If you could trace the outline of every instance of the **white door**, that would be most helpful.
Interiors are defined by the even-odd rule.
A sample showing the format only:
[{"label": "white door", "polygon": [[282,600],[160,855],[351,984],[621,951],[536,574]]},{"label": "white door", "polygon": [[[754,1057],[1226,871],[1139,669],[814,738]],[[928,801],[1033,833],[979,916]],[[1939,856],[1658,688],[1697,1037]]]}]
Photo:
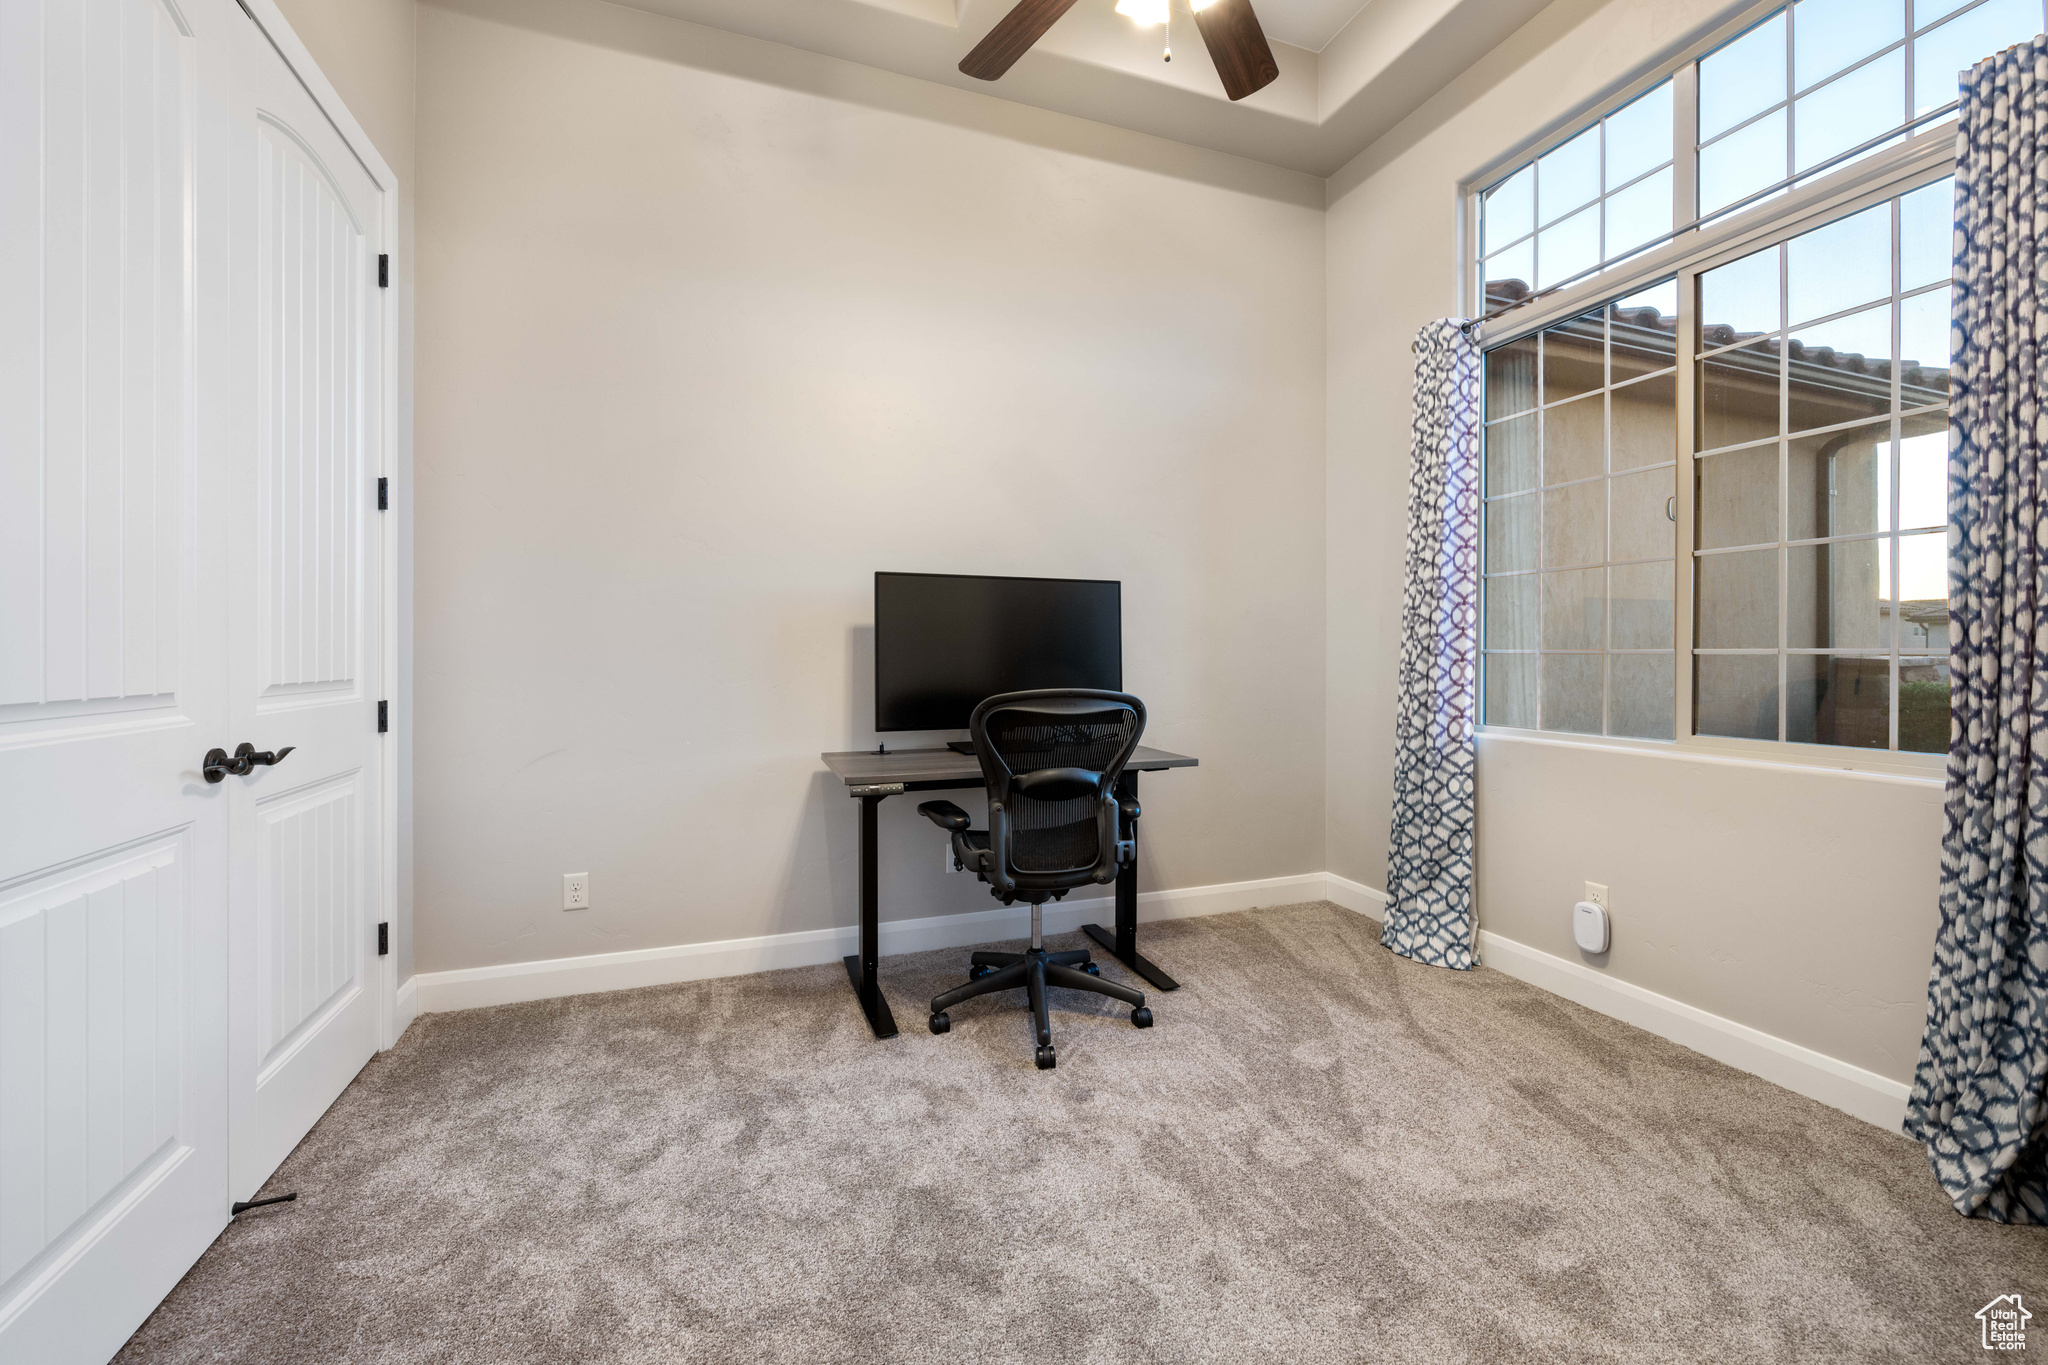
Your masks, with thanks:
[{"label": "white door", "polygon": [[382,296],[377,267],[383,207],[377,186],[254,23],[241,24],[230,113],[233,416],[228,484],[230,597],[226,655],[228,725],[236,741],[285,758],[230,780],[230,1189],[238,1200],[252,1195],[374,1053],[380,1035],[382,974],[376,970],[381,877],[380,750],[377,726],[381,542],[375,496],[380,450]]},{"label": "white door", "polygon": [[207,242],[226,199],[208,180],[225,125],[202,98],[235,8],[209,0],[0,0],[0,1361],[51,1364],[107,1360],[227,1222],[226,889],[230,791],[202,780],[202,755],[228,735],[222,427],[209,344],[221,341],[225,252]]}]

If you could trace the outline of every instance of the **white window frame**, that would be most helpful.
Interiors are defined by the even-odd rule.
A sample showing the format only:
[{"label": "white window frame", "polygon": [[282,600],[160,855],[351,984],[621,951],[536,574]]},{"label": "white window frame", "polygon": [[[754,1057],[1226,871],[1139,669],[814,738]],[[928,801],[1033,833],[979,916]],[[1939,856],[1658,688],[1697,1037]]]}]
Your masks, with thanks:
[{"label": "white window frame", "polygon": [[[1947,755],[1700,735],[1692,731],[1695,446],[1698,277],[1701,273],[1947,177],[1955,171],[1956,133],[1952,113],[1890,147],[1795,186],[1771,199],[1674,237],[1670,242],[1525,304],[1480,327],[1475,336],[1486,350],[1516,340],[1675,277],[1680,299],[1677,383],[1677,518],[1674,524],[1674,741],[1646,740],[1484,724],[1480,732],[1556,743],[1742,759],[1769,764],[1933,778],[1942,775]],[[1748,7],[1651,71],[1608,92],[1569,120],[1464,179],[1459,188],[1465,265],[1459,276],[1459,307],[1470,316],[1482,311],[1485,291],[1477,245],[1482,193],[1512,172],[1668,78],[1674,82],[1675,141],[1681,149],[1697,144],[1696,61],[1782,7],[1789,0],[1764,0]],[[1691,223],[1696,157],[1687,154],[1673,164],[1683,224]],[[1484,697],[1483,652],[1479,696]]]}]

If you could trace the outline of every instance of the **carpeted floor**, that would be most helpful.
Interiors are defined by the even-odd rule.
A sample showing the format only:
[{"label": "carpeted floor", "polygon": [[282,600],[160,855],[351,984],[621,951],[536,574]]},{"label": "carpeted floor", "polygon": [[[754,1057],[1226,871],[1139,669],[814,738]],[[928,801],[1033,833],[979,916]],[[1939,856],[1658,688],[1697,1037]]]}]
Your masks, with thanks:
[{"label": "carpeted floor", "polygon": [[1997,1294],[2023,1292],[2048,1330],[2048,1229],[1993,1226],[1955,1216],[1911,1143],[1489,970],[1460,975],[1399,960],[1377,947],[1374,923],[1323,903],[1148,925],[1146,950],[1187,984],[1153,1000],[1158,1027],[1139,1032],[1110,1001],[1055,992],[1056,1072],[1036,1072],[1021,994],[970,1001],[941,1038],[924,1031],[921,999],[962,978],[965,948],[887,960],[884,981],[904,1034],[872,1041],[838,965],[426,1017],[364,1071],[270,1182],[301,1200],[241,1217],[117,1357],[120,1362],[546,1362],[1933,1361],[1982,1359],[1974,1313]]}]

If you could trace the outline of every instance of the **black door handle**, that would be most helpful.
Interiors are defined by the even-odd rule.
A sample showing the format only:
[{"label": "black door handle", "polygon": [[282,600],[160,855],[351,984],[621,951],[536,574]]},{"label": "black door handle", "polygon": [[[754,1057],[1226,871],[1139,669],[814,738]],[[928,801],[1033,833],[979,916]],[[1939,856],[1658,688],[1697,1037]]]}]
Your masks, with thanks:
[{"label": "black door handle", "polygon": [[287,746],[275,752],[255,750],[252,744],[244,742],[238,746],[228,770],[239,775],[247,775],[256,766],[270,766],[281,762],[293,751],[295,746]]},{"label": "black door handle", "polygon": [[287,746],[274,752],[255,750],[252,744],[243,741],[237,748],[232,758],[219,748],[208,751],[203,762],[202,773],[208,783],[217,784],[230,774],[247,775],[257,766],[271,766],[283,761],[294,750],[295,746]]}]

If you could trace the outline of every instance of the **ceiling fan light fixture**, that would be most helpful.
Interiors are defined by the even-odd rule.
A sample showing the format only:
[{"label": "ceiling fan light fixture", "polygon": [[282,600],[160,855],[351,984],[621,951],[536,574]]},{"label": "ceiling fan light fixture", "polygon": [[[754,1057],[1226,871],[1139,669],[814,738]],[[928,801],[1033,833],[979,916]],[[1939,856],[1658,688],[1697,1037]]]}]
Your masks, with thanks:
[{"label": "ceiling fan light fixture", "polygon": [[[1281,73],[1250,0],[1186,0],[1227,97],[1236,102],[1271,84]],[[1079,0],[1016,0],[1009,11],[959,63],[959,71],[973,79],[998,81]],[[1169,28],[1171,0],[1117,0],[1114,9],[1142,25]],[[1164,57],[1171,60],[1170,42]]]}]

